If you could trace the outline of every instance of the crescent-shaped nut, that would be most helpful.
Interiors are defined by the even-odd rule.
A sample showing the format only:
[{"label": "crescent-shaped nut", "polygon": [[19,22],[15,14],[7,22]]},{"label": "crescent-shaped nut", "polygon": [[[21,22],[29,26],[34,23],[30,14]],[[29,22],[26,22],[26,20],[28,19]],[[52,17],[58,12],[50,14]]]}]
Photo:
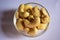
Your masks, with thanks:
[{"label": "crescent-shaped nut", "polygon": [[31,28],[32,28],[40,24],[40,18],[38,17],[34,17],[34,19],[31,23],[30,21],[25,19],[24,22],[25,26]]},{"label": "crescent-shaped nut", "polygon": [[47,10],[45,8],[41,8],[41,13],[42,11],[43,15],[49,16]]},{"label": "crescent-shaped nut", "polygon": [[24,4],[21,4],[18,9],[19,14],[20,12],[24,12]]},{"label": "crescent-shaped nut", "polygon": [[32,14],[35,16],[40,16],[40,10],[36,7],[34,7],[32,11]]},{"label": "crescent-shaped nut", "polygon": [[24,28],[24,27],[22,23],[22,19],[18,19],[16,23],[18,30],[22,30],[23,32]]},{"label": "crescent-shaped nut", "polygon": [[25,18],[29,16],[29,13],[28,12],[24,12],[19,14],[21,16],[19,17]]},{"label": "crescent-shaped nut", "polygon": [[32,7],[30,4],[29,4],[25,4],[25,6],[24,10],[27,11],[29,8],[31,11]]},{"label": "crescent-shaped nut", "polygon": [[42,23],[46,23],[50,22],[50,18],[46,9],[45,8],[41,8],[41,13],[42,11],[41,16],[41,21]]},{"label": "crescent-shaped nut", "polygon": [[37,27],[38,30],[45,30],[47,28],[48,24],[49,23],[44,24],[40,23]]},{"label": "crescent-shaped nut", "polygon": [[50,17],[49,16],[47,17],[41,18],[41,22],[44,23],[49,23],[50,21]]},{"label": "crescent-shaped nut", "polygon": [[36,28],[31,28],[28,33],[30,36],[34,36],[38,33],[38,29]]}]

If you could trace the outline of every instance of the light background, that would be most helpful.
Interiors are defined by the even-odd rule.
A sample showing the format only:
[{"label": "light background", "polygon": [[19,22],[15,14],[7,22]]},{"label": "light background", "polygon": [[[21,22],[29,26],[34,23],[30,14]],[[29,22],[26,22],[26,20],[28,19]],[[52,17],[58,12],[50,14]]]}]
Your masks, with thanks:
[{"label": "light background", "polygon": [[[0,40],[60,40],[60,0],[0,0]],[[20,34],[18,32],[15,32],[16,30],[14,29],[13,31],[10,27],[10,30],[8,30],[8,28],[7,27],[9,27],[10,26],[11,27],[11,26],[14,27],[14,26],[12,26],[13,24],[12,24],[13,23],[11,19],[11,22],[10,22],[11,17],[10,17],[11,16],[11,13],[10,14],[3,13],[3,11],[7,10],[8,11],[8,10],[12,10],[13,9],[14,10],[14,9],[17,9],[19,5],[22,3],[29,3],[29,2],[35,2],[43,5],[44,7],[46,7],[50,15],[50,24],[49,24],[48,30],[43,35],[34,38],[27,37]],[[13,34],[11,33],[12,30]],[[7,19],[5,19],[6,17]],[[5,27],[3,28],[3,26]],[[13,16],[12,16],[13,19]],[[4,15],[6,15],[4,16]],[[2,20],[4,20],[2,21]],[[7,25],[5,26],[5,25]],[[8,31],[10,31],[8,32]],[[4,19],[3,19],[4,18]],[[10,19],[9,19],[10,18]],[[9,20],[8,20],[9,19]],[[7,21],[6,20],[7,20]],[[11,23],[12,22],[12,23]],[[3,25],[2,24],[3,24]],[[7,29],[6,28],[7,28]],[[5,31],[6,30],[6,31]]]}]

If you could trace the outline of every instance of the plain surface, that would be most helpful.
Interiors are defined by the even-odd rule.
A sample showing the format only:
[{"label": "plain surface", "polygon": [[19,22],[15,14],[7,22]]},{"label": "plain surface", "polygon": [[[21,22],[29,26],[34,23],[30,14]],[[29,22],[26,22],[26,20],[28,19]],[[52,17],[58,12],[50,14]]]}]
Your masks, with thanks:
[{"label": "plain surface", "polygon": [[[0,0],[0,40],[60,40],[60,0]],[[48,29],[43,35],[36,37],[32,38],[24,36],[20,33],[20,35],[15,29],[13,23],[13,17],[15,10],[16,9],[17,9],[20,4],[23,3],[29,3],[30,2],[35,2],[41,4],[45,7],[46,7],[50,15],[50,23]]]}]

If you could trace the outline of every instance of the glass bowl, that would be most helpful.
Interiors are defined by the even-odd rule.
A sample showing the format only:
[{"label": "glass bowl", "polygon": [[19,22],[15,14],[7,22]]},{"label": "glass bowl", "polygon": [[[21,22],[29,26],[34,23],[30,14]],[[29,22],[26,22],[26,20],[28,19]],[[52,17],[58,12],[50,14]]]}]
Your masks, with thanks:
[{"label": "glass bowl", "polygon": [[[17,9],[14,14],[13,22],[16,29],[19,33],[20,33],[20,32],[26,36],[31,37],[36,37],[41,35],[47,30],[49,23],[48,24],[45,30],[39,30],[39,31],[35,36],[31,36],[29,35],[23,31],[18,30],[16,23],[16,19],[17,20],[15,16],[15,15],[17,11]],[[37,5],[37,7],[38,5],[40,9],[44,7],[45,9],[45,7],[40,4],[31,2],[30,3],[26,3],[24,4],[29,4],[33,6],[33,7]],[[47,9],[46,10],[48,13]],[[49,13],[48,14],[49,16]]]}]

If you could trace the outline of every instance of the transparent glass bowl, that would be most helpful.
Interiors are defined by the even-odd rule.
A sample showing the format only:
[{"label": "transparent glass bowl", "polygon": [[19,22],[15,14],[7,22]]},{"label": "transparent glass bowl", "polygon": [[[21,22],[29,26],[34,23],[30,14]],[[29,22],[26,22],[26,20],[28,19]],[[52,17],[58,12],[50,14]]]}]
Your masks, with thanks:
[{"label": "transparent glass bowl", "polygon": [[[26,33],[23,31],[18,30],[16,23],[16,19],[17,20],[15,16],[15,14],[14,15],[13,22],[16,29],[19,33],[22,32],[25,36],[32,37],[36,37],[41,35],[47,30],[49,23],[48,24],[45,30],[39,30],[39,34],[38,32],[35,36],[31,36]],[[45,9],[45,7],[40,4],[31,2],[29,3],[25,3],[28,4],[29,4],[33,6],[33,7],[37,5],[37,7],[38,5],[40,9],[44,7]],[[18,11],[16,9],[16,12],[15,13]],[[47,12],[48,12],[48,11],[47,10]],[[49,13],[48,14],[49,16]]]}]

